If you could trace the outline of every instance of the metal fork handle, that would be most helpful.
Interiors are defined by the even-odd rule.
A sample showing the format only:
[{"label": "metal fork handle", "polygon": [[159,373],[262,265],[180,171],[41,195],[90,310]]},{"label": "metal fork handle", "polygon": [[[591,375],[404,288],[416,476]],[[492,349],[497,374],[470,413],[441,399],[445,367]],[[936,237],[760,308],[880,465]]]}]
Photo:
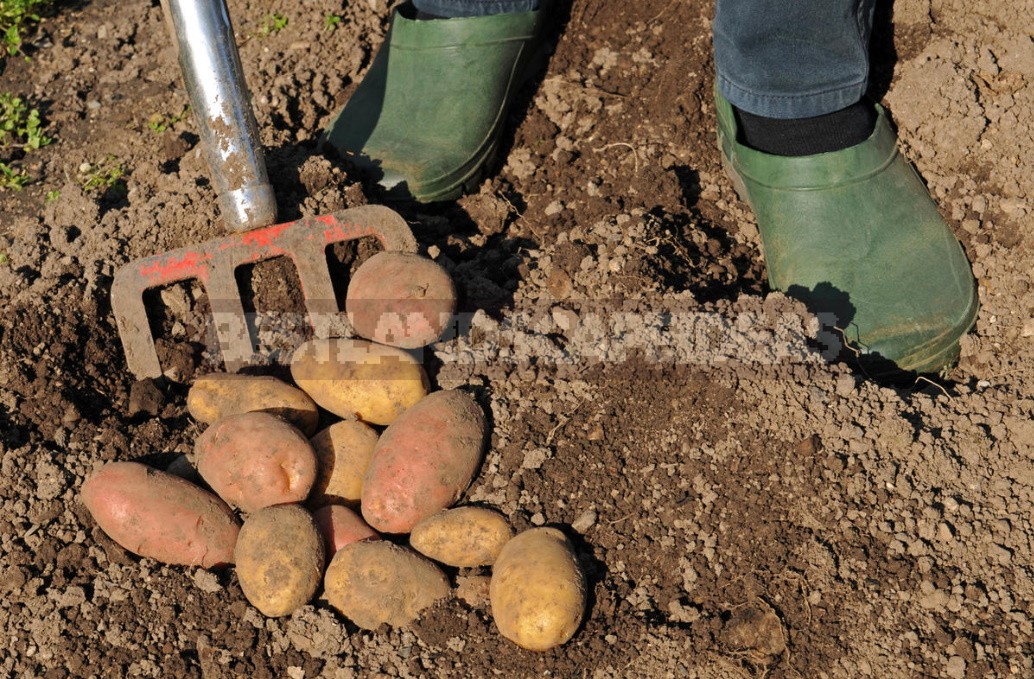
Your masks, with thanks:
[{"label": "metal fork handle", "polygon": [[225,0],[161,0],[177,48],[179,63],[190,102],[198,125],[200,141],[210,167],[212,182],[224,222],[231,231],[243,231],[270,225],[276,222],[275,194],[268,178],[249,93],[246,86]]}]

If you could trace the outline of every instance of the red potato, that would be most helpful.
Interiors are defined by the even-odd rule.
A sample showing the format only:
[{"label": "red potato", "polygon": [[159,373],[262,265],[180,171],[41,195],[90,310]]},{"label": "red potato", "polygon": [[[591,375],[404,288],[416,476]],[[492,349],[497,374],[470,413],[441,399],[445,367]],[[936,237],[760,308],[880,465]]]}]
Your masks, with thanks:
[{"label": "red potato", "polygon": [[356,333],[360,336],[383,344],[409,349],[422,347],[432,343],[440,337],[456,309],[456,291],[451,277],[442,267],[431,260],[416,254],[393,252],[380,252],[371,257],[358,268],[350,281],[346,296],[346,311]]},{"label": "red potato", "polygon": [[82,501],[102,530],[117,543],[129,551],[164,563],[215,568],[234,563],[234,549],[241,526],[229,506],[214,495],[179,477],[134,462],[116,462],[107,464],[85,481],[81,491]]},{"label": "red potato", "polygon": [[246,512],[253,512],[272,505],[304,501],[313,486],[317,471],[316,457],[308,440],[298,429],[275,416],[261,412],[251,412],[223,418],[211,426],[197,439],[195,446],[198,472],[213,490],[226,501]]},{"label": "red potato", "polygon": [[448,390],[431,393],[401,414],[382,434],[375,448],[363,482],[361,504],[364,520],[377,531],[388,533],[408,533],[420,521],[454,504],[470,483],[480,463],[486,430],[484,414],[476,402],[464,391]]},{"label": "red potato", "polygon": [[339,505],[327,505],[315,511],[313,517],[317,527],[324,540],[326,557],[328,563],[340,549],[351,543],[366,540],[379,540],[380,536],[363,521],[361,517],[349,508]]}]

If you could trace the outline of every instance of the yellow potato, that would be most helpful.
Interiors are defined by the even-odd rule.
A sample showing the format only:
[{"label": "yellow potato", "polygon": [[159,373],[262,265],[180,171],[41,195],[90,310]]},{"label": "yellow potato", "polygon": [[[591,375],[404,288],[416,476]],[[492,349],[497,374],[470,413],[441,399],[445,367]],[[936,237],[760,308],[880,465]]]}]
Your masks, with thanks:
[{"label": "yellow potato", "polygon": [[324,584],[326,599],[333,607],[360,627],[373,630],[385,623],[396,627],[406,625],[415,620],[423,609],[449,594],[449,585],[444,575],[433,563],[414,553],[386,541],[352,542],[341,548],[334,557],[326,573]]},{"label": "yellow potato", "polygon": [[341,417],[347,418],[354,417],[373,424],[389,425],[399,414],[425,396],[430,386],[424,368],[408,353],[400,349],[357,339],[332,338],[312,340],[301,345],[292,356],[291,369],[293,380],[323,408]]},{"label": "yellow potato", "polygon": [[474,567],[493,564],[503,547],[513,537],[513,531],[503,516],[497,512],[486,508],[467,506],[444,510],[423,520],[413,528],[410,538],[411,546],[424,555],[446,565],[461,567]]},{"label": "yellow potato", "polygon": [[337,503],[355,506],[360,502],[363,479],[378,438],[377,432],[369,426],[359,421],[341,421],[317,433],[310,441],[318,462],[317,478],[310,495],[309,504],[314,507]]},{"label": "yellow potato", "polygon": [[317,427],[319,415],[315,402],[301,390],[273,377],[213,373],[196,379],[187,395],[187,409],[195,419],[207,425],[231,415],[255,411],[265,412],[278,416],[295,426],[307,436],[312,436]]},{"label": "yellow potato", "polygon": [[264,508],[250,515],[240,530],[235,550],[236,569],[240,585],[247,599],[264,615],[274,617],[286,615],[306,604],[314,595],[319,586],[325,561],[323,539],[311,515],[299,505],[286,504]]},{"label": "yellow potato", "polygon": [[561,531],[553,528],[536,528],[521,533],[507,543],[494,564],[490,588],[492,615],[501,634],[523,648],[535,651],[545,651],[564,643],[572,637],[580,625],[586,604],[586,582],[570,543]]}]

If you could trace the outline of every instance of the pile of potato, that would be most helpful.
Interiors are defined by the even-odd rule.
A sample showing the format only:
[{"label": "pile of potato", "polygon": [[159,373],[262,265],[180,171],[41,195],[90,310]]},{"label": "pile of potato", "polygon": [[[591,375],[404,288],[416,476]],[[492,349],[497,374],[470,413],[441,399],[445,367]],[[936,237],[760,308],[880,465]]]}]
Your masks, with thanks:
[{"label": "pile of potato", "polygon": [[[335,338],[311,340],[294,351],[290,372],[297,387],[271,377],[216,374],[196,379],[188,395],[188,411],[208,427],[195,442],[196,471],[208,489],[175,475],[134,462],[107,463],[83,484],[82,500],[106,535],[130,551],[165,563],[217,568],[234,564],[243,594],[258,610],[270,617],[287,615],[312,600],[322,587],[324,600],[361,628],[407,625],[431,604],[451,594],[449,579],[438,564],[459,568],[493,566],[489,597],[499,632],[524,648],[543,651],[568,641],[580,625],[586,602],[585,581],[567,537],[555,528],[536,528],[516,535],[500,513],[477,506],[452,507],[471,482],[480,465],[487,434],[484,412],[468,394],[454,389],[429,393],[429,381],[422,365],[404,350],[435,342],[455,308],[455,293],[447,273],[428,259],[397,253],[378,253],[358,269],[349,285],[345,306],[357,334],[377,340]],[[341,420],[317,432],[320,406]],[[233,508],[245,516],[242,526]]]}]

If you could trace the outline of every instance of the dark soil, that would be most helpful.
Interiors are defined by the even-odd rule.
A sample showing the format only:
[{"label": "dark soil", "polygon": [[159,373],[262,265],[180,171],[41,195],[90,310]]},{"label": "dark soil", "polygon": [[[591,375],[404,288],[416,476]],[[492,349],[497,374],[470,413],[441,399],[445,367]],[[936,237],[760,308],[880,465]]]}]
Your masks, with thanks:
[{"label": "dark soil", "polygon": [[[150,116],[181,113],[187,102],[158,1],[68,3],[41,26],[26,60],[7,58],[0,85],[38,106],[56,141],[25,159],[37,182],[19,193],[0,192],[0,293],[6,318],[0,330],[0,625],[5,635],[2,676],[482,676],[897,677],[1034,676],[1034,575],[1032,571],[1034,248],[1030,233],[1034,172],[1034,60],[1029,1],[899,0],[879,13],[873,86],[898,125],[902,142],[967,250],[980,283],[982,313],[948,382],[884,386],[814,353],[817,325],[801,306],[767,289],[757,229],[721,170],[715,145],[709,3],[576,1],[562,4],[551,60],[511,113],[500,163],[475,195],[432,208],[398,206],[426,252],[453,273],[462,295],[463,332],[426,353],[436,386],[472,389],[493,420],[492,446],[466,499],[500,508],[517,528],[555,524],[572,537],[591,586],[586,624],[569,644],[543,655],[522,651],[496,633],[479,571],[450,572],[459,593],[408,628],[362,633],[319,600],[284,619],[266,620],[244,600],[234,575],[168,567],[128,554],[102,534],[77,498],[83,478],[105,461],[143,459],[159,464],[190,452],[201,427],[185,411],[185,394],[193,375],[219,365],[207,342],[208,302],[196,287],[175,286],[149,297],[166,376],[140,385],[127,370],[108,301],[113,273],[133,259],[223,235],[192,117],[159,134],[147,127]],[[344,167],[315,149],[320,131],[364,73],[388,23],[386,2],[239,0],[229,3],[283,220],[381,201]],[[241,274],[263,347],[273,350],[298,338],[277,324],[302,308],[290,266],[272,262]],[[112,157],[127,170],[118,190],[84,192],[82,166]],[[342,280],[371,249],[345,246],[334,257]],[[289,17],[286,28],[264,35],[262,27],[273,12]],[[331,33],[323,22],[331,12],[343,18]]]}]

